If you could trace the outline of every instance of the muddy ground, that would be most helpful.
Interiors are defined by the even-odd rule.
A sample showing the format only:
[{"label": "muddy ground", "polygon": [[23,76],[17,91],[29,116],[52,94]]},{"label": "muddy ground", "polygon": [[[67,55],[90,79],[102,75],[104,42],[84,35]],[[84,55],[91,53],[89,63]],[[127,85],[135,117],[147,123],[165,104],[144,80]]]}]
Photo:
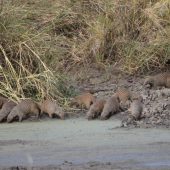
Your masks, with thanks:
[{"label": "muddy ground", "polygon": [[92,121],[88,121],[83,118],[75,118],[73,119],[68,119],[64,121],[60,120],[50,120],[35,122],[30,122],[7,124],[2,124],[0,127],[0,169],[16,169],[14,170],[23,169],[46,169],[74,170],[89,169],[96,170],[100,170],[104,169],[109,170],[113,169],[120,170],[140,170],[144,169],[151,170],[166,170],[170,169],[170,134],[168,129],[149,129],[135,128],[131,129],[125,128],[118,128],[122,122],[113,118],[106,121],[102,121],[96,120]]},{"label": "muddy ground", "polygon": [[133,121],[129,124],[127,125],[126,121],[129,114],[129,113],[126,108],[126,110],[113,116],[122,120],[122,126],[137,127],[147,128],[154,127],[164,127],[169,128],[170,126],[170,89],[162,87],[157,87],[156,89],[150,88],[146,88],[143,84],[146,77],[146,76],[150,75],[154,75],[162,72],[164,71],[159,71],[156,73],[151,73],[143,75],[139,75],[133,76],[127,75],[113,68],[107,70],[103,72],[103,70],[101,71],[97,71],[91,68],[85,72],[89,72],[88,73],[87,77],[83,79],[83,81],[78,84],[74,85],[74,89],[79,89],[80,92],[86,90],[90,90],[97,91],[93,94],[98,98],[106,99],[115,93],[117,87],[124,86],[131,92],[136,95],[141,95],[143,99],[143,110],[140,121]]}]

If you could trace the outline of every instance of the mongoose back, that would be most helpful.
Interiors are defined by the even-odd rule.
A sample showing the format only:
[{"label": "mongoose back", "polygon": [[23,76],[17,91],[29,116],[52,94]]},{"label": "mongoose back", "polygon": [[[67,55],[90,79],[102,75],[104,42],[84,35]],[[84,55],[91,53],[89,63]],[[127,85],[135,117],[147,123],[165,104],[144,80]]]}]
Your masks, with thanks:
[{"label": "mongoose back", "polygon": [[0,122],[1,122],[6,119],[8,115],[11,111],[16,105],[16,103],[12,101],[6,101],[8,102],[4,103],[0,111]]},{"label": "mongoose back", "polygon": [[115,113],[120,111],[119,98],[116,93],[115,95],[114,95],[107,99],[102,112],[101,115],[101,120],[105,120],[106,119],[111,115]]},{"label": "mongoose back", "polygon": [[116,91],[116,95],[118,96],[120,103],[120,105],[122,109],[127,108],[130,104],[131,99],[132,95],[130,91],[129,92],[128,88],[123,87],[119,87]]},{"label": "mongoose back", "polygon": [[159,86],[163,86],[169,88],[170,88],[170,73],[166,72],[162,73],[161,73],[154,76],[150,76],[145,79],[144,84],[144,85],[148,87],[149,86],[155,88]]},{"label": "mongoose back", "polygon": [[41,114],[43,113],[47,113],[51,119],[52,117],[53,119],[53,115],[56,115],[60,117],[58,118],[64,119],[65,117],[65,115],[61,107],[59,107],[57,103],[56,102],[56,101],[49,99],[47,99],[41,102],[40,103]]},{"label": "mongoose back", "polygon": [[95,101],[91,106],[89,110],[86,115],[86,118],[89,120],[93,119],[99,116],[101,113],[103,109],[106,102],[106,101],[102,99],[99,99]]},{"label": "mongoose back", "polygon": [[38,118],[40,113],[39,105],[37,103],[30,99],[25,99],[23,100],[17,105],[13,108],[7,118],[7,122],[9,123],[13,121],[14,119],[19,118],[19,122],[20,122],[25,118],[29,116],[33,115],[37,116],[35,117]]},{"label": "mongoose back", "polygon": [[96,98],[90,93],[88,92],[84,93],[83,93],[77,96],[71,101],[71,105],[76,105],[77,107],[86,108],[84,109],[89,109],[92,104],[94,103]]}]

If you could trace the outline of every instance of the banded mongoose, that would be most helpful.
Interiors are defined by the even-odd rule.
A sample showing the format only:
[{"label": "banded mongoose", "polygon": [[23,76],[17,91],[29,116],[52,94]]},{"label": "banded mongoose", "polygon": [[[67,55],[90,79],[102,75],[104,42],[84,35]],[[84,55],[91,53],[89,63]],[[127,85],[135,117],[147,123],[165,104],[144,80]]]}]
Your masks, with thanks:
[{"label": "banded mongoose", "polygon": [[107,99],[102,112],[101,115],[101,120],[103,120],[107,119],[112,115],[120,111],[119,98],[117,94],[112,95],[110,98]]},{"label": "banded mongoose", "polygon": [[161,86],[159,87],[163,86],[167,88],[170,88],[170,73],[168,72],[163,72],[165,73],[160,73],[154,76],[150,76],[145,79],[144,84],[146,87],[150,87],[153,88],[151,87],[155,88]]},{"label": "banded mongoose", "polygon": [[55,100],[49,99],[47,99],[39,103],[40,108],[41,112],[41,114],[43,113],[47,113],[51,119],[52,118],[53,118],[54,115],[58,116],[59,118],[63,119],[65,118],[65,114],[62,109],[57,103]]},{"label": "banded mongoose", "polygon": [[23,119],[24,119],[32,115],[35,115],[37,119],[39,118],[40,110],[39,105],[37,103],[30,99],[25,99],[23,100],[17,105],[13,108],[7,118],[7,122],[9,123],[13,121],[13,120],[17,118],[17,120],[18,118],[20,123]]},{"label": "banded mongoose", "polygon": [[8,115],[11,111],[17,104],[15,102],[8,100],[10,101],[5,102],[2,107],[0,111],[0,122],[5,121]]},{"label": "banded mongoose", "polygon": [[71,102],[71,105],[76,105],[77,107],[86,108],[84,109],[89,109],[91,105],[95,102],[96,99],[91,93],[87,92],[85,93],[83,93],[75,97],[74,98]]},{"label": "banded mongoose", "polygon": [[102,113],[104,106],[106,102],[105,100],[101,99],[97,99],[91,106],[89,110],[86,115],[86,118],[89,120],[96,118]]}]

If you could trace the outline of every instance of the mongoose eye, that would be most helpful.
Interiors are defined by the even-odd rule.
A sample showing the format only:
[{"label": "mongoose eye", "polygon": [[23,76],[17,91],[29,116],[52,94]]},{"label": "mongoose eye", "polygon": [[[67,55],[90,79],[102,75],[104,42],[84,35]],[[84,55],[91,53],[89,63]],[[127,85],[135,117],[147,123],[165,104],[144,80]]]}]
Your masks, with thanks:
[{"label": "mongoose eye", "polygon": [[90,104],[91,106],[93,103],[93,101],[91,101]]}]

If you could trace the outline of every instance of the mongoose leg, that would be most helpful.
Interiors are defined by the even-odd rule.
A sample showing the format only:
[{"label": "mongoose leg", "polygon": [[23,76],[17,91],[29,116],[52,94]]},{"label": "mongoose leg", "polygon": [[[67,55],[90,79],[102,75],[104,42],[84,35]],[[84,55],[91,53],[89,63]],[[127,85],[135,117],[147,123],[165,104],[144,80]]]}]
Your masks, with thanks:
[{"label": "mongoose leg", "polygon": [[38,120],[40,116],[40,115],[39,111],[36,115],[36,119]]},{"label": "mongoose leg", "polygon": [[22,122],[23,115],[20,114],[19,117],[19,122]]},{"label": "mongoose leg", "polygon": [[51,113],[49,113],[49,117],[52,118],[53,118],[53,114]]}]

